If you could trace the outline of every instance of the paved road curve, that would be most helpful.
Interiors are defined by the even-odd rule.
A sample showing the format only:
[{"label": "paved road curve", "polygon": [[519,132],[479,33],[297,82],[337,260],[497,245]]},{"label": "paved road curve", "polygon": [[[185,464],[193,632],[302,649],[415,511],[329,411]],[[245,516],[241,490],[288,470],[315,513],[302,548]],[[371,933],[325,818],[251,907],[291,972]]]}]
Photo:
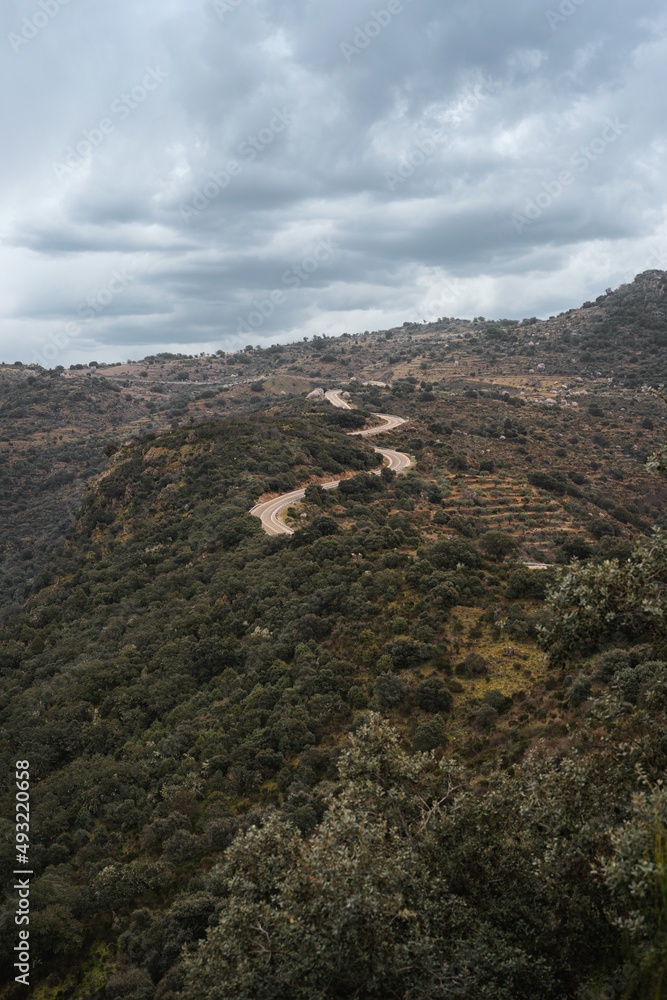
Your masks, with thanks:
[{"label": "paved road curve", "polygon": [[[279,520],[278,515],[280,511],[302,499],[305,493],[305,488],[301,488],[257,505],[249,513],[260,518],[264,530],[268,535],[293,534],[293,530]],[[398,473],[407,470],[412,463],[409,455],[390,449],[383,449],[375,447],[375,451],[387,460],[387,467]],[[352,432],[353,435],[367,436],[392,430],[406,422],[403,418],[385,414],[372,414],[382,420],[382,424],[366,430]],[[337,408],[351,409],[350,405],[340,397],[341,390],[331,390],[324,395]],[[323,490],[335,489],[340,485],[340,479],[323,485]],[[376,470],[375,474],[379,475],[381,470]]]},{"label": "paved road curve", "polygon": [[[387,468],[398,473],[405,471],[412,465],[412,461],[408,455],[391,449],[386,449],[375,447],[374,451],[383,456],[387,461]],[[381,470],[378,470],[377,473],[378,475]]]},{"label": "paved road curve", "polygon": [[406,420],[397,416],[378,413],[371,414],[384,422],[376,427],[358,431],[350,432],[352,436],[369,436],[392,430],[407,422]]},{"label": "paved road curve", "polygon": [[351,405],[340,397],[343,390],[330,390],[325,393],[325,397],[334,407],[344,409],[352,409]]}]

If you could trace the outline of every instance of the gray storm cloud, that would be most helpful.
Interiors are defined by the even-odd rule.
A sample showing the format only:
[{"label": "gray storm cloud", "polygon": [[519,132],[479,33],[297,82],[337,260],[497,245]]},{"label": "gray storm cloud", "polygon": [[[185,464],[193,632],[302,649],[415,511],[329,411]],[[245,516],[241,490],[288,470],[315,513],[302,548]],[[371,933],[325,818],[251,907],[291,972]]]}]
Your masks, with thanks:
[{"label": "gray storm cloud", "polygon": [[388,326],[441,315],[551,315],[667,259],[664,160],[666,17],[658,0],[600,5],[593,0],[562,0],[558,3],[478,0],[381,0],[377,3],[257,0],[123,0],[110,6],[99,0],[16,0],[3,7],[0,74],[6,95],[0,198],[2,358],[9,361],[44,358],[51,363],[124,359],[166,348],[191,352]]}]

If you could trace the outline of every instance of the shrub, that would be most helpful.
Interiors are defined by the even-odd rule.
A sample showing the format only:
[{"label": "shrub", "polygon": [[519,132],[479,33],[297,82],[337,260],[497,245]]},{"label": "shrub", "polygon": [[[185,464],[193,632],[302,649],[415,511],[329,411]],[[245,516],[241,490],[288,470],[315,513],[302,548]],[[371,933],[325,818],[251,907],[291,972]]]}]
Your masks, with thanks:
[{"label": "shrub", "polygon": [[437,608],[448,610],[456,606],[461,603],[461,596],[458,590],[452,582],[448,581],[437,585],[432,591],[431,598],[432,604]]},{"label": "shrub", "polygon": [[7,670],[13,670],[19,666],[25,654],[25,648],[20,644],[10,639],[6,646],[0,648],[0,669]]},{"label": "shrub", "polygon": [[391,624],[392,631],[396,634],[403,634],[407,632],[409,627],[407,619],[399,616],[394,618]]},{"label": "shrub", "polygon": [[450,469],[455,472],[463,472],[468,470],[469,466],[467,455],[459,453],[449,458],[447,464]]},{"label": "shrub", "polygon": [[354,708],[358,710],[362,710],[368,707],[368,699],[363,689],[360,686],[354,685],[349,688],[347,695],[347,698]]},{"label": "shrub", "polygon": [[508,580],[505,592],[506,597],[511,600],[523,597],[532,597],[543,599],[546,594],[548,580],[551,572],[542,570],[531,570],[525,567],[521,567],[512,572]]},{"label": "shrub", "polygon": [[499,562],[517,548],[517,542],[511,535],[505,532],[496,530],[491,530],[482,534],[479,540],[479,544],[486,554]]},{"label": "shrub", "polygon": [[539,612],[535,614],[529,614],[519,605],[513,604],[507,611],[507,617],[505,625],[505,630],[508,636],[515,638],[526,637],[535,638],[539,628],[542,623],[543,614]]},{"label": "shrub", "polygon": [[447,688],[454,693],[462,693],[466,688],[458,681],[452,678],[449,678],[446,683]]},{"label": "shrub", "polygon": [[456,666],[456,674],[470,679],[488,674],[488,661],[478,653],[470,652],[461,663]]},{"label": "shrub", "polygon": [[664,635],[663,591],[667,576],[667,536],[657,528],[650,537],[640,541],[634,549],[632,559],[622,564],[615,559],[601,564],[575,562],[561,573],[556,583],[550,588],[547,598],[547,610],[551,617],[550,626],[541,629],[540,645],[549,651],[551,660],[562,660],[578,652],[592,652],[601,641],[619,634],[630,637],[648,629],[656,635]]},{"label": "shrub", "polygon": [[339,533],[339,527],[335,519],[329,516],[324,515],[320,515],[315,517],[312,523],[312,527],[323,536],[331,536]]},{"label": "shrub", "polygon": [[472,543],[463,539],[452,539],[436,542],[428,552],[428,559],[435,567],[443,569],[456,569],[459,564],[471,568],[479,568],[481,561],[478,551]]},{"label": "shrub", "polygon": [[484,729],[492,727],[497,722],[499,715],[498,711],[490,705],[486,704],[483,704],[474,715],[474,721],[477,726]]},{"label": "shrub", "polygon": [[569,562],[576,558],[581,560],[589,558],[592,554],[592,547],[583,539],[575,536],[567,539],[562,545],[559,557],[559,561]]},{"label": "shrub", "polygon": [[499,714],[503,714],[512,704],[512,699],[504,694],[498,689],[492,689],[484,693],[483,702],[489,705],[496,710]]},{"label": "shrub", "polygon": [[392,643],[387,645],[384,649],[385,654],[390,656],[395,668],[400,670],[407,669],[411,669],[419,665],[422,660],[422,648],[420,644],[411,639],[397,639]]},{"label": "shrub", "polygon": [[164,843],[163,857],[172,864],[177,865],[189,860],[205,847],[202,841],[191,833],[185,830],[178,830]]},{"label": "shrub", "polygon": [[128,904],[142,894],[160,888],[165,882],[165,870],[160,865],[140,859],[124,864],[114,863],[106,866],[98,873],[93,881],[92,886],[95,898],[102,907],[116,910]]},{"label": "shrub", "polygon": [[621,692],[625,700],[633,704],[642,703],[645,699],[648,693],[654,691],[662,695],[663,699],[667,691],[667,664],[661,661],[647,661],[633,668],[627,668],[616,675],[614,682]]},{"label": "shrub", "polygon": [[541,489],[561,495],[566,492],[566,480],[563,474],[555,471],[550,473],[540,471],[536,471],[528,476],[529,482]]},{"label": "shrub", "polygon": [[592,685],[590,678],[583,675],[575,679],[568,690],[568,705],[572,708],[576,708],[589,697]]},{"label": "shrub", "polygon": [[609,535],[605,535],[600,538],[594,552],[594,557],[604,560],[618,559],[620,562],[624,562],[632,556],[633,544],[629,539],[623,538],[619,538]]},{"label": "shrub", "polygon": [[618,525],[614,524],[612,520],[599,518],[590,523],[589,530],[594,537],[599,540],[604,536],[617,536],[621,533]]},{"label": "shrub", "polygon": [[355,410],[333,409],[333,412],[328,412],[327,417],[328,422],[342,428],[349,429],[362,429],[366,421],[366,417],[365,413]]},{"label": "shrub", "polygon": [[608,683],[617,672],[618,672],[631,666],[630,654],[623,650],[609,650],[600,657],[598,664],[597,678]]},{"label": "shrub", "polygon": [[667,792],[659,785],[649,791],[635,795],[632,802],[632,814],[624,824],[611,832],[612,855],[601,858],[599,871],[609,891],[616,912],[622,915],[616,923],[626,935],[627,973],[636,988],[627,996],[659,998],[664,991],[665,967],[665,936],[667,925],[667,891],[665,867],[665,830],[667,826]]},{"label": "shrub", "polygon": [[417,703],[422,710],[435,713],[440,712],[447,712],[451,711],[453,701],[453,697],[451,693],[440,678],[432,676],[423,681],[418,685],[416,693],[416,699]]},{"label": "shrub", "polygon": [[445,722],[439,714],[418,727],[412,739],[412,745],[415,750],[423,752],[428,752],[446,744],[447,739]]},{"label": "shrub", "polygon": [[309,484],[306,488],[304,498],[308,502],[321,506],[326,495],[322,487],[317,484]]},{"label": "shrub", "polygon": [[116,973],[106,982],[105,993],[108,1000],[152,1000],[155,991],[151,978],[147,972],[138,968],[131,968]]},{"label": "shrub", "polygon": [[[397,810],[417,831],[412,801],[403,794],[400,781],[419,772],[420,762],[413,762],[397,747],[380,741],[377,722],[373,721],[351,739],[352,747],[340,760],[343,791],[326,812],[318,829],[306,840],[280,818],[270,817],[261,829],[252,826],[229,850],[215,874],[223,901],[218,926],[212,929],[199,950],[186,956],[186,1000],[204,997],[251,997],[263,1000],[301,1000],[318,997],[406,995],[414,980],[413,968],[421,968],[430,952],[430,926],[416,916],[421,896],[415,853],[410,848],[412,841],[399,833]],[[270,942],[271,962],[259,959],[261,941]],[[355,789],[357,780],[366,790],[365,807],[358,799]]]},{"label": "shrub", "polygon": [[385,708],[393,706],[402,700],[405,696],[407,689],[406,685],[400,677],[392,673],[382,674],[376,678],[374,686],[374,696],[378,705]]}]

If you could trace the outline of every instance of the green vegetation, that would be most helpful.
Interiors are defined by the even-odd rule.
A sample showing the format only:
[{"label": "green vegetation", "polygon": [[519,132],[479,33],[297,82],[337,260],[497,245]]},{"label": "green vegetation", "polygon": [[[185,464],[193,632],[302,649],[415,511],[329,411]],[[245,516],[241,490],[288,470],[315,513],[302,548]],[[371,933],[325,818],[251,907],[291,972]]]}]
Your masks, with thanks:
[{"label": "green vegetation", "polygon": [[576,654],[586,655],[594,651],[603,642],[636,640],[646,633],[655,636],[665,630],[665,590],[667,586],[667,538],[664,531],[656,530],[649,538],[641,541],[624,562],[614,559],[598,563],[579,564],[576,560],[560,577],[548,596],[547,607],[551,616],[551,623],[544,631],[543,643],[553,661]]},{"label": "green vegetation", "polygon": [[[504,999],[602,996],[603,982],[618,982],[625,997],[661,996],[667,914],[664,838],[667,798],[660,787],[645,792],[645,783],[655,781],[666,762],[663,736],[657,731],[635,742],[642,725],[609,699],[598,706],[596,721],[582,727],[581,743],[565,754],[533,753],[516,776],[498,775],[483,790],[475,788],[455,761],[426,754],[407,755],[398,745],[397,733],[375,715],[350,738],[338,764],[339,782],[329,795],[322,820],[309,838],[278,816],[238,837],[202,883],[213,899],[219,900],[214,925],[199,948],[190,948],[183,964],[184,998],[287,998],[491,996]],[[600,737],[600,714],[618,727],[611,742]],[[619,754],[623,737],[635,743],[633,749]]]},{"label": "green vegetation", "polygon": [[[3,873],[13,871],[14,761],[28,758],[31,772],[31,939],[35,996],[130,1000],[474,997],[538,1000],[642,1000],[662,996],[666,954],[665,795],[667,684],[665,484],[662,480],[662,398],[599,385],[578,408],[533,402],[502,386],[453,376],[453,359],[520,371],[548,324],[476,321],[459,341],[461,320],[379,334],[317,341],[206,359],[156,355],[138,365],[34,376],[15,368],[3,372],[0,456],[8,524],[0,647]],[[356,409],[348,412],[302,398],[314,384],[292,370],[349,373],[352,360],[395,369],[389,389],[341,379]],[[410,421],[381,442],[417,457],[409,473],[370,475],[379,463],[369,440],[348,435],[377,412],[398,412]],[[249,511],[258,500],[302,486],[307,494],[284,514],[296,534],[269,538]],[[540,356],[569,363],[569,341],[556,325],[578,325],[572,314],[553,321]],[[9,888],[1,911],[3,971],[12,967],[14,896]],[[51,399],[59,401],[57,434],[43,429]],[[614,305],[606,301],[583,311],[591,325]],[[31,509],[48,537],[26,530]],[[66,518],[51,516],[65,495],[72,506]],[[652,343],[661,332],[643,327],[636,339]],[[248,384],[224,382],[236,366]],[[7,974],[2,995],[19,996]],[[336,492],[321,487],[342,476]]]}]

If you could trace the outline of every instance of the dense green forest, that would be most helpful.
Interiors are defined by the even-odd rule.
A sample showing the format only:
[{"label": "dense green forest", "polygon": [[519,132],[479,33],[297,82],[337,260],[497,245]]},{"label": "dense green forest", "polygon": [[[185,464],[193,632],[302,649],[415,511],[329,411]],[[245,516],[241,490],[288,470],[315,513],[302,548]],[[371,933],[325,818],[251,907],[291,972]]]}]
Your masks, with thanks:
[{"label": "dense green forest", "polygon": [[[349,386],[364,415],[380,404],[411,419],[390,441],[418,456],[418,466],[403,476],[368,474],[378,464],[369,442],[346,435],[347,416],[300,399],[107,447],[107,468],[83,490],[80,514],[0,633],[3,872],[14,870],[14,761],[29,760],[31,779],[31,938],[34,996],[160,1000],[212,998],[588,998],[661,997],[667,942],[667,879],[664,866],[667,646],[664,618],[667,548],[659,523],[660,480],[638,505],[637,477],[650,476],[632,453],[603,494],[592,480],[609,467],[598,462],[583,476],[587,434],[640,427],[644,411],[622,418],[613,399],[578,423],[576,442],[563,448],[569,415],[530,411],[506,393],[438,395],[415,379],[397,380],[389,400],[371,388]],[[287,514],[296,534],[269,539],[248,511],[261,496],[287,491],[310,481],[304,502]],[[5,994],[20,995],[12,980],[15,898],[9,887],[2,910]],[[547,546],[564,569],[528,570],[521,558]],[[335,494],[318,485],[332,475],[346,475]]]}]

